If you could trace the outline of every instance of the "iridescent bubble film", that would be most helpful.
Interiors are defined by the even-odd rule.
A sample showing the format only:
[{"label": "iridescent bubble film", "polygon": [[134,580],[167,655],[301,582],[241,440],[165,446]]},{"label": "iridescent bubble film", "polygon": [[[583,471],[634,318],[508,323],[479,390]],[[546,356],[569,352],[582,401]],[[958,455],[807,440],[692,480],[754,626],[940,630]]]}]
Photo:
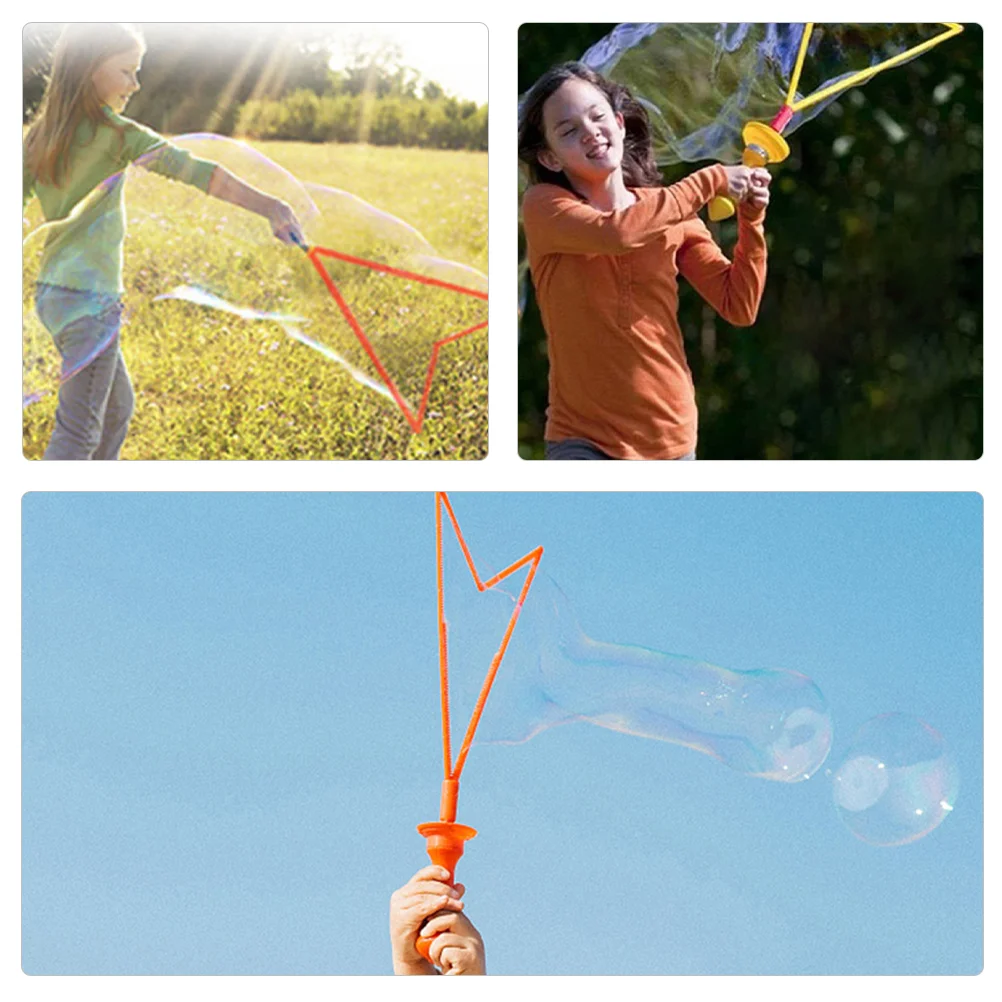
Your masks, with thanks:
[{"label": "iridescent bubble film", "polygon": [[[331,249],[341,256],[311,259],[303,249],[278,242],[265,219],[149,169],[160,152],[156,150],[101,186],[74,208],[73,221],[86,220],[119,185],[123,185],[128,218],[124,256],[126,301],[158,301],[156,314],[168,331],[176,310],[207,309],[254,324],[266,324],[316,353],[318,364],[333,363],[359,383],[417,412],[428,387],[430,362],[440,349],[486,360],[486,276],[469,266],[442,258],[415,228],[348,192],[302,181],[248,144],[209,133],[173,138],[173,145],[222,166],[246,183],[291,205],[311,246]],[[41,249],[57,240],[67,221],[44,224],[35,206],[30,208],[24,272],[24,401],[28,403],[51,391],[59,377],[72,378],[91,358],[64,359],[61,367],[48,335],[30,305]],[[247,329],[233,326],[233,337]],[[469,331],[480,334],[458,342]]]},{"label": "iridescent bubble film", "polygon": [[[536,576],[478,732],[480,743],[521,743],[550,728],[564,723],[583,722],[639,737],[685,746],[711,757],[742,773],[779,782],[798,782],[812,776],[824,762],[831,746],[832,724],[824,696],[809,676],[782,669],[731,670],[694,658],[638,647],[594,640],[584,633],[566,596],[553,580],[542,572]],[[467,652],[468,672],[479,681],[492,655],[490,637],[497,637],[512,610],[520,580],[507,592],[472,596],[455,623],[476,614],[480,639],[468,636],[452,649]],[[472,608],[485,603],[494,607],[488,614]],[[486,616],[493,616],[494,626],[486,627]]]},{"label": "iridescent bubble film", "polygon": [[865,842],[879,846],[895,846],[915,841],[927,835],[944,821],[954,809],[959,783],[958,768],[941,734],[921,718],[902,713],[888,713],[866,722],[855,734],[848,750],[833,775],[833,798],[838,815],[851,832]]},{"label": "iridescent bubble film", "polygon": [[[653,126],[656,158],[661,165],[708,160],[739,162],[744,144],[740,136],[743,125],[750,120],[770,121],[785,103],[805,25],[774,23],[623,23],[586,51],[581,60],[597,71],[628,87],[647,109]],[[941,24],[825,24],[814,24],[795,99],[804,98],[857,71],[871,68],[945,32]],[[835,94],[797,113],[783,131],[785,136],[816,116],[839,97]]]}]

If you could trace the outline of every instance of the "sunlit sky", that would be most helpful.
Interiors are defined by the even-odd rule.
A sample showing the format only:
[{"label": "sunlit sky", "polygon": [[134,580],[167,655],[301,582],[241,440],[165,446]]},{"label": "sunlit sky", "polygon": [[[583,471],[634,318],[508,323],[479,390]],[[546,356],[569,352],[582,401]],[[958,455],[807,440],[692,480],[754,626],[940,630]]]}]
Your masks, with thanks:
[{"label": "sunlit sky", "polygon": [[[22,963],[29,974],[375,974],[391,970],[385,917],[389,895],[428,858],[414,825],[434,817],[441,782],[433,504],[431,493],[27,493],[23,510]],[[807,673],[825,694],[833,721],[832,770],[861,723],[887,711],[917,715],[944,734],[960,768],[961,794],[944,824],[915,843],[887,849],[858,840],[836,816],[828,767],[798,784],[749,777],[687,747],[578,723],[548,729],[523,745],[476,745],[463,774],[458,820],[480,831],[460,863],[469,913],[487,943],[488,969],[496,974],[975,974],[982,968],[983,701],[982,502],[976,494],[563,493],[451,495],[465,537],[482,573],[544,545],[540,573],[563,585],[584,631],[598,639],[688,654],[735,669],[782,667]],[[482,596],[446,566],[454,737],[466,719],[485,667],[461,629]],[[511,686],[533,652],[520,623],[483,720],[533,707]],[[524,622],[542,613],[534,584]],[[451,582],[470,598],[453,609]]]},{"label": "sunlit sky", "polygon": [[343,26],[343,44],[334,49],[331,64],[334,69],[342,68],[359,47],[356,43],[360,41],[373,49],[391,45],[400,51],[402,65],[418,70],[424,79],[438,81],[451,95],[485,104],[488,98],[487,27],[480,23],[358,23]]}]

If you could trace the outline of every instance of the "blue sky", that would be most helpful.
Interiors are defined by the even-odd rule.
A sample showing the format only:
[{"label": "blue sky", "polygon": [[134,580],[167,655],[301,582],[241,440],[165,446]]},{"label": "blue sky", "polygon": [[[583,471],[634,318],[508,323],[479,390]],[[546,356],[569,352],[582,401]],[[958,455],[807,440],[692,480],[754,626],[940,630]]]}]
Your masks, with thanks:
[{"label": "blue sky", "polygon": [[[23,965],[28,973],[388,973],[388,895],[426,860],[415,825],[436,816],[440,775],[432,494],[35,494],[23,504]],[[922,717],[945,735],[959,763],[961,787],[955,811],[938,830],[913,845],[879,849],[854,839],[835,815],[825,768],[805,783],[787,785],[749,778],[689,749],[578,724],[550,729],[521,746],[475,746],[464,774],[458,819],[480,830],[460,864],[469,914],[484,935],[492,974],[976,973],[982,966],[982,502],[972,494],[462,494],[450,495],[475,558],[497,569],[542,543],[543,567],[566,591],[585,631],[595,638],[691,655],[734,669],[781,667],[805,672],[826,693],[834,723],[833,769],[856,727],[877,714],[898,710]]]}]

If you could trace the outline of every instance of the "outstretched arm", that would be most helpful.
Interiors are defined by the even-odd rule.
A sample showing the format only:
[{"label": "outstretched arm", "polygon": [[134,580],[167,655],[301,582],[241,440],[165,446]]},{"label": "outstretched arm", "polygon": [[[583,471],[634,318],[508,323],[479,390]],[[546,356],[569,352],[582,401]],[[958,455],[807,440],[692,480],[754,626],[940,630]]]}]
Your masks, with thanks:
[{"label": "outstretched arm", "polygon": [[209,195],[248,210],[262,216],[268,220],[275,236],[284,243],[304,245],[306,241],[299,221],[290,206],[280,199],[271,196],[245,183],[222,166],[217,165],[212,175],[207,191]]},{"label": "outstretched arm", "polygon": [[766,280],[767,252],[764,231],[765,210],[769,200],[768,172],[756,170],[747,197],[738,207],[738,240],[731,261],[721,250],[702,221],[694,218],[685,223],[685,238],[677,257],[679,271],[724,320],[736,326],[750,326],[756,319]]},{"label": "outstretched arm", "polygon": [[745,168],[726,168],[718,165],[697,171],[676,184],[652,190],[648,196],[628,208],[605,212],[598,210],[576,194],[558,186],[543,184],[530,187],[523,198],[522,210],[525,233],[535,257],[555,253],[572,254],[622,254],[644,246],[667,229],[691,217],[716,195],[729,194],[731,173]]}]

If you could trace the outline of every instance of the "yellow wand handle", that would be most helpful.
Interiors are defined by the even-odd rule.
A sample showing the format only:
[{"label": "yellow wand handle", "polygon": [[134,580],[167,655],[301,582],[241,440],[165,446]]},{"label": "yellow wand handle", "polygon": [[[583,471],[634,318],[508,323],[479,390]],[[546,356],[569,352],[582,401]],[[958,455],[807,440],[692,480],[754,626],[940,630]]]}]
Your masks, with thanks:
[{"label": "yellow wand handle", "polygon": [[[763,122],[748,122],[741,133],[745,146],[742,156],[742,164],[747,167],[763,167],[770,163],[781,162],[789,156],[790,151],[788,145],[776,128]],[[709,218],[715,222],[731,217],[736,212],[733,200],[720,195],[710,201],[708,207]],[[783,113],[773,121],[775,126]]]}]

